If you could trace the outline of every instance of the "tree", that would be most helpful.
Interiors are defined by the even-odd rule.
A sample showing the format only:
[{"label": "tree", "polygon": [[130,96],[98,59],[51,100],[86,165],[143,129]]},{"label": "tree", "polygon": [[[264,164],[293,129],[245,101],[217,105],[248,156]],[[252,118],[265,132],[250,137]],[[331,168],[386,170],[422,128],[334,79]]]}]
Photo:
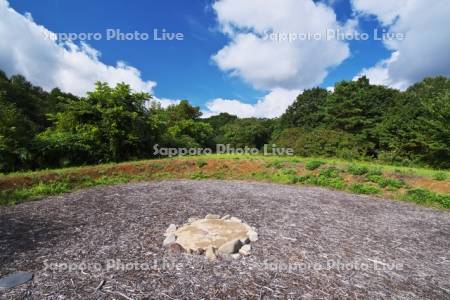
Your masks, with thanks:
[{"label": "tree", "polygon": [[285,113],[281,116],[280,120],[282,128],[288,128],[297,127],[309,130],[325,125],[324,123],[325,113],[325,104],[329,95],[327,90],[320,88],[315,88],[305,91],[297,97],[293,104],[288,107]]}]

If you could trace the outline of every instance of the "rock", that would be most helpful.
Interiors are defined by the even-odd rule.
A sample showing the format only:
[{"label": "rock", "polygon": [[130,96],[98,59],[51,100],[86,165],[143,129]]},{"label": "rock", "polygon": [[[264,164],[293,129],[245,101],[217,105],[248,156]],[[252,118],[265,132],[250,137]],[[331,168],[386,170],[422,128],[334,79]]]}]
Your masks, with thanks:
[{"label": "rock", "polygon": [[245,245],[245,244],[249,244],[250,243],[250,239],[247,237],[242,238],[240,239],[241,243]]},{"label": "rock", "polygon": [[205,217],[205,219],[220,219],[220,216],[216,214],[207,214]]},{"label": "rock", "polygon": [[6,289],[13,288],[27,282],[33,278],[33,273],[27,272],[15,272],[10,274],[9,274],[4,277],[0,278],[0,289]]},{"label": "rock", "polygon": [[233,217],[231,217],[230,220],[231,222],[242,223],[242,222],[239,218]]},{"label": "rock", "polygon": [[164,236],[166,236],[166,237],[173,233],[177,230],[177,226],[174,224],[170,224],[168,228],[167,228],[165,233]]},{"label": "rock", "polygon": [[239,259],[241,255],[238,253],[234,253],[236,254],[231,254],[231,257],[234,259]]},{"label": "rock", "polygon": [[230,215],[228,214],[226,215],[225,215],[220,219],[225,220],[226,220],[230,218]]},{"label": "rock", "polygon": [[213,260],[217,259],[217,257],[214,249],[211,245],[209,246],[208,246],[205,252],[205,255],[208,259]]},{"label": "rock", "polygon": [[176,241],[176,237],[175,234],[172,233],[168,235],[163,242],[163,246],[167,246],[175,242]]},{"label": "rock", "polygon": [[248,236],[251,242],[254,242],[258,240],[258,234],[254,231],[250,231],[249,233],[248,231]]},{"label": "rock", "polygon": [[234,240],[227,242],[221,246],[218,250],[219,255],[220,254],[227,255],[235,253],[241,248],[242,244],[240,240],[239,239],[235,239],[237,240]]},{"label": "rock", "polygon": [[239,253],[244,256],[245,256],[249,255],[251,250],[251,245],[249,244],[245,244],[247,245],[244,245],[239,249]]},{"label": "rock", "polygon": [[184,249],[180,244],[176,243],[171,243],[168,250],[169,254],[176,255],[180,254],[186,251]]}]

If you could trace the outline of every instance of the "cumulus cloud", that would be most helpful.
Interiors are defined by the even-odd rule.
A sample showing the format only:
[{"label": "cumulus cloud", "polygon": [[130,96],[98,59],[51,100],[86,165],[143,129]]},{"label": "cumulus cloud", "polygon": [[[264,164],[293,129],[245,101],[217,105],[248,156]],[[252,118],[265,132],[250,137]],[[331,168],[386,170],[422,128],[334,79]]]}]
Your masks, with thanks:
[{"label": "cumulus cloud", "polygon": [[366,75],[375,83],[384,84],[403,89],[427,76],[450,75],[450,57],[447,52],[450,47],[450,32],[445,25],[450,14],[450,7],[447,0],[436,0],[432,2],[421,0],[399,0],[395,1],[385,0],[374,1],[370,0],[352,0],[354,9],[361,15],[373,15],[377,17],[381,24],[387,28],[390,33],[405,33],[407,37],[403,40],[390,40],[384,42],[385,46],[392,51],[392,57],[379,62],[374,67],[362,70],[361,75]]},{"label": "cumulus cloud", "polygon": [[[344,42],[333,39],[327,40],[325,36],[327,29],[340,30],[345,30],[345,25],[340,25],[336,20],[336,16],[332,8],[322,3],[309,0],[270,0],[262,2],[258,0],[219,0],[213,4],[219,25],[223,32],[230,37],[230,42],[212,57],[220,69],[243,79],[257,89],[270,90],[277,88],[283,88],[288,90],[308,88],[321,83],[328,73],[328,69],[339,64],[349,56],[349,46]],[[322,39],[300,39],[290,42],[286,41],[278,42],[274,41],[268,37],[267,33],[294,34],[314,34],[318,33],[322,35]]]},{"label": "cumulus cloud", "polygon": [[244,103],[238,100],[217,98],[210,101],[206,104],[207,109],[204,113],[204,117],[207,117],[218,114],[222,112],[226,112],[241,117],[264,117],[271,118],[280,116],[295,99],[300,92],[299,90],[289,90],[276,88],[262,98],[257,101],[257,103],[253,104]]},{"label": "cumulus cloud", "polygon": [[83,43],[79,45],[72,43],[59,44],[48,38],[52,33],[44,27],[35,23],[30,14],[21,15],[11,8],[6,0],[0,0],[0,46],[0,66],[8,75],[17,74],[22,74],[34,84],[49,90],[55,87],[59,87],[64,91],[83,96],[87,91],[92,90],[96,81],[107,82],[112,85],[122,82],[126,82],[136,91],[151,92],[157,83],[143,80],[139,70],[120,61],[114,66],[106,65],[99,60],[100,53],[88,45]]}]

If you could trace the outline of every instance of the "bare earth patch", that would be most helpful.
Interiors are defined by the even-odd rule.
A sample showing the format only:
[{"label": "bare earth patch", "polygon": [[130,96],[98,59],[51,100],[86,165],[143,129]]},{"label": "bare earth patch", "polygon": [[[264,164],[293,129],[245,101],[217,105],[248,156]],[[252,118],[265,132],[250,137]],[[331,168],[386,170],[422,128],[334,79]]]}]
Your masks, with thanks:
[{"label": "bare earth patch", "polygon": [[[13,289],[0,291],[0,298],[15,299],[25,298],[48,299],[124,299],[159,298],[163,299],[220,298],[360,298],[450,299],[450,214],[404,202],[386,200],[315,188],[234,181],[200,181],[176,180],[92,188],[65,195],[8,207],[0,207],[0,277],[12,271],[29,271],[34,273],[33,281]],[[259,239],[252,244],[251,254],[238,260],[228,259],[210,260],[203,256],[167,252],[162,244],[166,228],[171,224],[184,224],[188,218],[194,216],[202,217],[211,212],[238,217],[257,230]]]}]

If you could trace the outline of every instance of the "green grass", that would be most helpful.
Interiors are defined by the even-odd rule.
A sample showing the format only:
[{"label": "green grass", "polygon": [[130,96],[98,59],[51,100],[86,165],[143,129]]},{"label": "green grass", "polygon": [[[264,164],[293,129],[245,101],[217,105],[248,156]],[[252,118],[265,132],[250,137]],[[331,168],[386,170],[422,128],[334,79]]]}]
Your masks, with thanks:
[{"label": "green grass", "polygon": [[[448,171],[417,168],[409,168],[376,164],[370,162],[344,161],[339,159],[291,157],[251,156],[247,155],[204,155],[192,157],[183,157],[138,161],[123,163],[40,171],[34,172],[14,173],[0,177],[0,184],[2,179],[10,179],[18,185],[8,185],[10,190],[0,189],[0,205],[14,204],[47,196],[59,194],[82,188],[104,185],[112,185],[138,181],[170,179],[175,178],[205,179],[209,178],[220,179],[241,179],[273,182],[287,184],[304,184],[342,190],[354,193],[377,195],[410,201],[423,205],[449,209],[449,194],[441,194],[405,184],[405,180],[411,182],[408,178],[426,177],[441,183],[445,187],[446,182],[450,177]],[[257,171],[245,173],[238,172],[240,160],[250,160],[259,166]],[[215,164],[207,165],[210,159],[221,160],[225,158],[234,162],[225,162],[222,166]],[[177,168],[169,167],[176,163]],[[347,176],[349,173],[358,177]]]}]

